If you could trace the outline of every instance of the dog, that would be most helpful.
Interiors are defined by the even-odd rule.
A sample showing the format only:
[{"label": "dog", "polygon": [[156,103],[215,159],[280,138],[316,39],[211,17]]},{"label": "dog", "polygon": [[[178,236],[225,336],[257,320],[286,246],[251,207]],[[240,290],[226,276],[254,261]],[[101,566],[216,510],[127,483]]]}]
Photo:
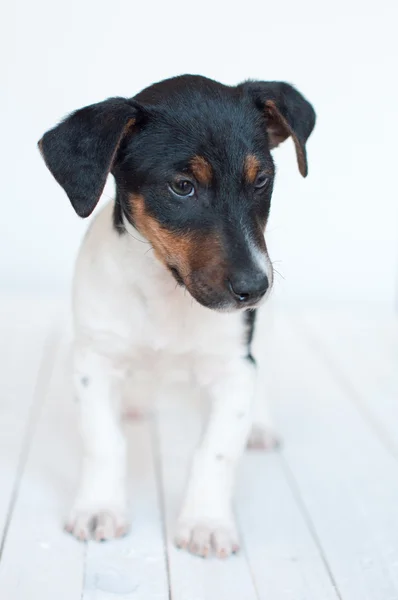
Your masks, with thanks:
[{"label": "dog", "polygon": [[126,491],[126,450],[119,417],[121,387],[131,364],[145,351],[164,352],[176,358],[189,355],[197,384],[213,398],[210,419],[194,458],[174,538],[177,546],[203,557],[212,552],[222,559],[239,550],[239,540],[231,506],[236,468],[249,440],[258,445],[266,443],[268,420],[260,388],[256,390],[256,362],[251,350],[257,309],[270,294],[274,274],[267,250],[265,234],[276,170],[270,151],[291,136],[293,140],[300,174],[307,176],[306,143],[315,125],[314,107],[292,86],[283,82],[247,81],[236,86],[227,86],[202,76],[184,75],[153,84],[131,99],[117,97],[77,110],[43,136],[38,145],[47,166],[67,194],[76,213],[86,219],[96,207],[110,172],[116,180],[116,198],[95,216],[84,239],[76,264],[73,299],[75,330],[73,378],[80,411],[84,456],[80,488],[65,528],[77,538],[103,540],[123,536],[128,530]]}]

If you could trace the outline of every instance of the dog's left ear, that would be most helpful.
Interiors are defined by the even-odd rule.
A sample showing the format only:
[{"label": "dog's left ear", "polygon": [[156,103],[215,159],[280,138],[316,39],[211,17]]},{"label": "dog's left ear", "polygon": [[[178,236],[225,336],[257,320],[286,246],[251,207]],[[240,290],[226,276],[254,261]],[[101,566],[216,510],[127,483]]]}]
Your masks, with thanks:
[{"label": "dog's left ear", "polygon": [[266,119],[269,144],[271,149],[277,146],[291,136],[294,142],[299,170],[302,176],[306,177],[308,170],[306,150],[306,143],[315,125],[316,116],[312,105],[292,86],[283,82],[272,82],[248,81],[238,86],[251,96],[259,109],[264,112]]}]

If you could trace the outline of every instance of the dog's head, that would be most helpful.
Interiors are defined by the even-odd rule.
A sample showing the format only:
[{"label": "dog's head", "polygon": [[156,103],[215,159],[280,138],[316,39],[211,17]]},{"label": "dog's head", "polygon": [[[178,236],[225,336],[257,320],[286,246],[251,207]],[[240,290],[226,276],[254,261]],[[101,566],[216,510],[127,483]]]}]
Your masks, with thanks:
[{"label": "dog's head", "polygon": [[264,234],[269,212],[275,170],[270,150],[291,136],[294,142],[300,174],[307,175],[306,142],[315,124],[315,114],[311,105],[291,86],[285,83],[249,81],[232,88],[202,77],[185,75],[154,84],[132,99],[115,98],[78,110],[42,137],[39,146],[48,168],[66,192],[77,214],[82,217],[90,216],[99,199],[110,171],[115,177],[117,189],[117,208],[127,223],[135,227],[152,245],[156,254],[180,284],[185,285],[193,297],[207,307],[226,310],[256,307],[272,284],[272,268],[268,257]]}]

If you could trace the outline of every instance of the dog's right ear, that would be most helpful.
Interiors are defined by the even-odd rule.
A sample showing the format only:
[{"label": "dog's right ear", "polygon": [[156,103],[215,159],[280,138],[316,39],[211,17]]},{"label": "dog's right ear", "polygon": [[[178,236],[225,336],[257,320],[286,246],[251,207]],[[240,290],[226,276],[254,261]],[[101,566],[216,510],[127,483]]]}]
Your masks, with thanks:
[{"label": "dog's right ear", "polygon": [[88,217],[94,209],[103,191],[107,177],[113,166],[120,143],[133,126],[144,118],[144,109],[136,102],[122,98],[111,98],[103,102],[85,107],[73,113],[57,126],[46,133],[38,143],[39,148],[47,166],[57,181],[65,190],[77,214],[82,217]]},{"label": "dog's right ear", "polygon": [[311,104],[292,86],[284,82],[247,81],[237,86],[251,96],[257,106],[266,118],[268,140],[270,149],[274,148],[291,136],[295,146],[299,170],[303,177],[307,176],[308,170],[306,148],[306,143],[315,126],[316,114]]}]

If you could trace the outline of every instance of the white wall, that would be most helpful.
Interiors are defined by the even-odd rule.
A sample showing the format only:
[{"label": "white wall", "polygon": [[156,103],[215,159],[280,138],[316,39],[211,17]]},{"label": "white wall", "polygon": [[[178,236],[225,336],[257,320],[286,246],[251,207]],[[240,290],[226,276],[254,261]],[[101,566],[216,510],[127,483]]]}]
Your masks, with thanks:
[{"label": "white wall", "polygon": [[273,217],[270,226],[271,252],[286,280],[279,285],[284,301],[320,305],[368,305],[391,311],[394,303],[398,248],[397,153],[398,128],[397,124],[396,25],[398,13],[396,0],[340,0],[330,3],[308,0],[221,2],[204,0],[198,3],[112,0],[54,2],[50,0],[20,0],[8,5],[2,20],[1,45],[1,163],[2,167],[0,241],[0,288],[27,291],[65,291],[68,287],[75,253],[86,224],[75,216],[66,197],[46,169],[34,145],[43,132],[69,111],[112,95],[132,95],[155,80],[186,72],[200,73],[230,84],[246,78],[279,79],[294,83],[313,102],[318,114],[318,125],[308,145],[310,175],[305,181],[299,177],[290,141],[275,152],[279,174],[273,201]]}]

